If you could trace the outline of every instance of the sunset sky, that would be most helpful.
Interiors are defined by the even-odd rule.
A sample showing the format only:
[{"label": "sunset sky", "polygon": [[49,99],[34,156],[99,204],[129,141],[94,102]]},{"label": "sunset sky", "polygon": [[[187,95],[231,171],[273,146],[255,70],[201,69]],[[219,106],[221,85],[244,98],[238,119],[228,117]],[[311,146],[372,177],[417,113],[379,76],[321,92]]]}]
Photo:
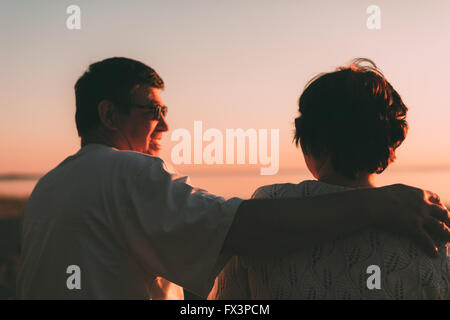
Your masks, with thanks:
[{"label": "sunset sky", "polygon": [[[448,86],[450,67],[450,4],[449,0],[419,1],[365,1],[361,0],[329,1],[121,1],[19,1],[1,3],[0,13],[2,46],[0,56],[2,61],[0,107],[0,174],[12,172],[27,172],[40,173],[48,171],[80,147],[74,120],[75,107],[73,85],[90,63],[112,56],[124,56],[140,60],[156,69],[167,84],[162,96],[169,109],[168,119],[171,129],[184,128],[192,131],[194,120],[202,120],[204,129],[216,128],[224,132],[228,128],[280,129],[280,170],[304,169],[303,157],[292,143],[293,120],[297,113],[297,100],[306,82],[316,74],[346,64],[355,57],[366,57],[375,61],[409,106],[410,133],[397,153],[396,167],[450,168],[450,90]],[[81,7],[81,30],[67,30],[66,25],[66,9],[71,3]],[[370,30],[366,27],[367,7],[376,3],[381,9],[381,30]],[[247,167],[233,165],[207,167],[218,175]],[[170,162],[171,141],[169,132],[163,140],[164,150],[162,157]],[[199,166],[182,167],[194,172]]]}]

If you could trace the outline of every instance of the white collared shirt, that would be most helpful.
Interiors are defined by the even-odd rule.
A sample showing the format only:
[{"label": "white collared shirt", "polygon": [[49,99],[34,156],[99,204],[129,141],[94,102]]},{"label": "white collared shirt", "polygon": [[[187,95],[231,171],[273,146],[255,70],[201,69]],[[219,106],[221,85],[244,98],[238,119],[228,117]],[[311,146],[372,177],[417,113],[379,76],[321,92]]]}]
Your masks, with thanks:
[{"label": "white collared shirt", "polygon": [[237,198],[227,200],[190,186],[187,177],[179,176],[166,166],[162,159],[131,151],[121,151],[101,144],[89,144],[74,155],[69,157],[39,181],[29,199],[23,213],[22,252],[17,285],[18,298],[27,299],[120,299],[183,298],[182,289],[161,279],[161,277],[200,295],[205,296],[211,288],[215,277],[223,266],[218,261],[226,260],[221,254],[221,248],[238,207],[242,200]]}]

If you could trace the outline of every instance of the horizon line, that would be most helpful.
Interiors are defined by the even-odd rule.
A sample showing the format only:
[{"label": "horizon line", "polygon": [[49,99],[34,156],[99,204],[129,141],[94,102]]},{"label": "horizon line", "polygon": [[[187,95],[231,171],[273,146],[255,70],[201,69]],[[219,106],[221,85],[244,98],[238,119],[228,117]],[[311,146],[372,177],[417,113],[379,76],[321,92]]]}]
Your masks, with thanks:
[{"label": "horizon line", "polygon": [[[233,170],[231,166],[227,167],[227,165],[219,165],[221,168],[213,168],[218,165],[202,165],[202,168],[196,168],[197,165],[171,165],[175,168],[180,168],[181,174],[184,172],[192,174],[201,175],[205,174],[210,175],[212,174],[221,176],[222,174],[229,175],[234,173],[229,171],[231,170],[235,171],[235,174],[243,175],[253,174],[261,168],[259,167],[253,167],[249,168],[247,164],[245,168],[234,167]],[[394,166],[386,169],[386,172],[393,171],[427,171],[450,170],[450,164],[443,164],[441,165],[406,165]],[[34,180],[37,180],[44,176],[47,172],[38,173],[34,172],[23,172],[12,171],[8,172],[0,173],[0,181]],[[290,167],[281,169],[273,176],[282,175],[304,173],[309,173],[308,169],[304,167]]]}]

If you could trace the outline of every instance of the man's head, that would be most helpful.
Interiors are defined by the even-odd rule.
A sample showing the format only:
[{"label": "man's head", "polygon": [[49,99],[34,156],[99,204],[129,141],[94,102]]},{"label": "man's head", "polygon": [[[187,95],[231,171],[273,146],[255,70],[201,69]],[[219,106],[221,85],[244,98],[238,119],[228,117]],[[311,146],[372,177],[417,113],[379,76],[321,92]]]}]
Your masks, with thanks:
[{"label": "man's head", "polygon": [[360,174],[367,174],[380,173],[395,159],[395,150],[405,139],[408,127],[406,120],[407,108],[397,92],[376,67],[372,61],[365,59],[355,59],[349,67],[342,67],[334,72],[321,74],[310,81],[300,97],[299,104],[300,115],[295,121],[296,133],[294,138],[297,145],[301,145],[308,166],[314,175],[317,168],[317,163],[328,161],[335,171],[351,179],[355,178]]},{"label": "man's head", "polygon": [[130,150],[157,155],[160,149],[159,142],[163,132],[168,131],[168,125],[165,119],[166,107],[165,109],[160,94],[160,89],[164,89],[164,82],[153,69],[138,61],[126,58],[111,58],[91,64],[88,69],[78,80],[75,85],[76,105],[76,122],[78,133],[82,141],[82,145],[93,142],[107,144],[122,150]]}]

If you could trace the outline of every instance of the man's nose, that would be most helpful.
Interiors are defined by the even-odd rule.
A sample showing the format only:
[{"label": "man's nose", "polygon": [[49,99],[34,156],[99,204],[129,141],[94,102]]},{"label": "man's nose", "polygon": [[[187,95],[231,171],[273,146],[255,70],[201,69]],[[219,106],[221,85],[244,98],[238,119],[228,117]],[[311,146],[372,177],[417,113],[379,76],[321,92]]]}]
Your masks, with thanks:
[{"label": "man's nose", "polygon": [[161,117],[156,128],[157,131],[165,132],[169,130],[169,126],[164,116],[162,114]]}]

